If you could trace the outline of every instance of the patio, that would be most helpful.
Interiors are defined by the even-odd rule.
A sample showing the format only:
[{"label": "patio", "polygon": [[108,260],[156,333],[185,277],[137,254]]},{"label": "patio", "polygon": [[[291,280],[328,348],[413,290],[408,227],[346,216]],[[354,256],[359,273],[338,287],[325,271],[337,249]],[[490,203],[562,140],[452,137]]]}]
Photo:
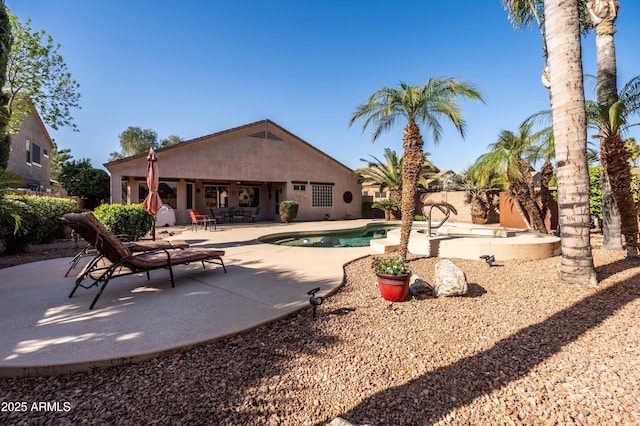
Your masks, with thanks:
[{"label": "patio", "polygon": [[227,252],[224,260],[229,273],[224,274],[221,268],[202,269],[201,265],[195,264],[174,268],[176,287],[171,289],[168,271],[152,271],[150,282],[142,275],[122,277],[109,284],[94,310],[90,311],[88,307],[97,289],[78,290],[73,298],[66,297],[73,285],[74,275],[64,278],[69,259],[56,259],[22,265],[0,270],[0,309],[3,313],[0,325],[4,331],[0,353],[0,376],[52,375],[128,363],[151,358],[236,334],[283,317],[308,306],[309,297],[306,293],[313,288],[320,287],[318,294],[323,296],[336,290],[343,281],[342,265],[350,260],[369,254],[369,248],[325,249],[322,254],[322,262],[317,261],[317,251],[258,243],[257,237],[270,233],[286,231],[333,229],[360,226],[369,221],[359,220],[343,222],[319,222],[284,224],[248,224],[219,226],[216,231],[191,231],[189,226],[179,227],[183,232],[170,238],[187,240],[192,246],[221,248]]}]

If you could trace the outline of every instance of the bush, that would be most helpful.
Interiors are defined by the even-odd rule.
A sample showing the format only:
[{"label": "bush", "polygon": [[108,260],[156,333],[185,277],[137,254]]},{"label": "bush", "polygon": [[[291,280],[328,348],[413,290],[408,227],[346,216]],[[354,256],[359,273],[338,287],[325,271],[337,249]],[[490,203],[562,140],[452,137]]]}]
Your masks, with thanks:
[{"label": "bush", "polygon": [[282,221],[287,223],[292,222],[296,219],[299,205],[296,201],[282,201],[279,206],[279,210],[280,216]]},{"label": "bush", "polygon": [[103,204],[95,209],[94,213],[96,217],[107,229],[110,233],[120,236],[126,236],[127,239],[134,241],[147,234],[150,228],[150,216],[146,209],[140,204],[127,205],[115,204]]},{"label": "bush", "polygon": [[415,215],[414,217],[414,221],[426,221],[426,217],[421,215]]},{"label": "bush", "polygon": [[[42,196],[20,195],[8,195],[3,198],[0,208],[0,240],[4,242],[7,253],[16,253],[21,251],[29,244],[38,244],[52,242],[63,237],[64,226],[59,219],[63,214],[74,211],[76,204],[74,200]],[[16,232],[16,221],[20,221],[22,226],[20,231]]]}]

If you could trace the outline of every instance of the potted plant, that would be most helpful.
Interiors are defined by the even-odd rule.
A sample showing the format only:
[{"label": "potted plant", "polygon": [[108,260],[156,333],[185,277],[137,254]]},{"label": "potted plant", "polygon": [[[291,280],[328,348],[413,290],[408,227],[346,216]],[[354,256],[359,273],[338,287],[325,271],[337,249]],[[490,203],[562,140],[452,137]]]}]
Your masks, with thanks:
[{"label": "potted plant", "polygon": [[381,258],[375,257],[372,263],[372,267],[376,274],[378,281],[378,286],[382,296],[386,300],[394,302],[404,301],[408,295],[409,291],[409,285],[411,273],[410,269],[399,257],[391,258]]}]

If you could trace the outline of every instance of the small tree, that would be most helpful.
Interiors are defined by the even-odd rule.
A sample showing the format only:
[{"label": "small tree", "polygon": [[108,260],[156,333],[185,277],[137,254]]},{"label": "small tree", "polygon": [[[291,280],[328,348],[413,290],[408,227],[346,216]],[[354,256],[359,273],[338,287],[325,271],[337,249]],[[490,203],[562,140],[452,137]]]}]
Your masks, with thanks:
[{"label": "small tree", "polygon": [[105,200],[109,198],[110,188],[110,179],[108,174],[103,170],[93,168],[89,159],[84,159],[77,161],[70,161],[64,164],[59,178],[61,185],[71,194],[87,200],[90,206],[97,206],[101,200]]},{"label": "small tree", "polygon": [[376,208],[384,211],[386,220],[390,220],[393,212],[398,211],[401,207],[401,203],[396,200],[390,199],[386,199],[375,202],[371,205],[372,208]]}]

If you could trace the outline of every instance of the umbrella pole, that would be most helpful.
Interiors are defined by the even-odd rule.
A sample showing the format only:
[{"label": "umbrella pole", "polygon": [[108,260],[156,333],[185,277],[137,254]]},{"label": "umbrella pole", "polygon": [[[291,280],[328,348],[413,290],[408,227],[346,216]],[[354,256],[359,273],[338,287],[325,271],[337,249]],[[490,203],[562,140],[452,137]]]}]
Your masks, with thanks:
[{"label": "umbrella pole", "polygon": [[153,241],[155,241],[155,237],[156,235],[155,231],[156,223],[156,216],[154,215],[150,215],[151,225],[151,236]]}]

